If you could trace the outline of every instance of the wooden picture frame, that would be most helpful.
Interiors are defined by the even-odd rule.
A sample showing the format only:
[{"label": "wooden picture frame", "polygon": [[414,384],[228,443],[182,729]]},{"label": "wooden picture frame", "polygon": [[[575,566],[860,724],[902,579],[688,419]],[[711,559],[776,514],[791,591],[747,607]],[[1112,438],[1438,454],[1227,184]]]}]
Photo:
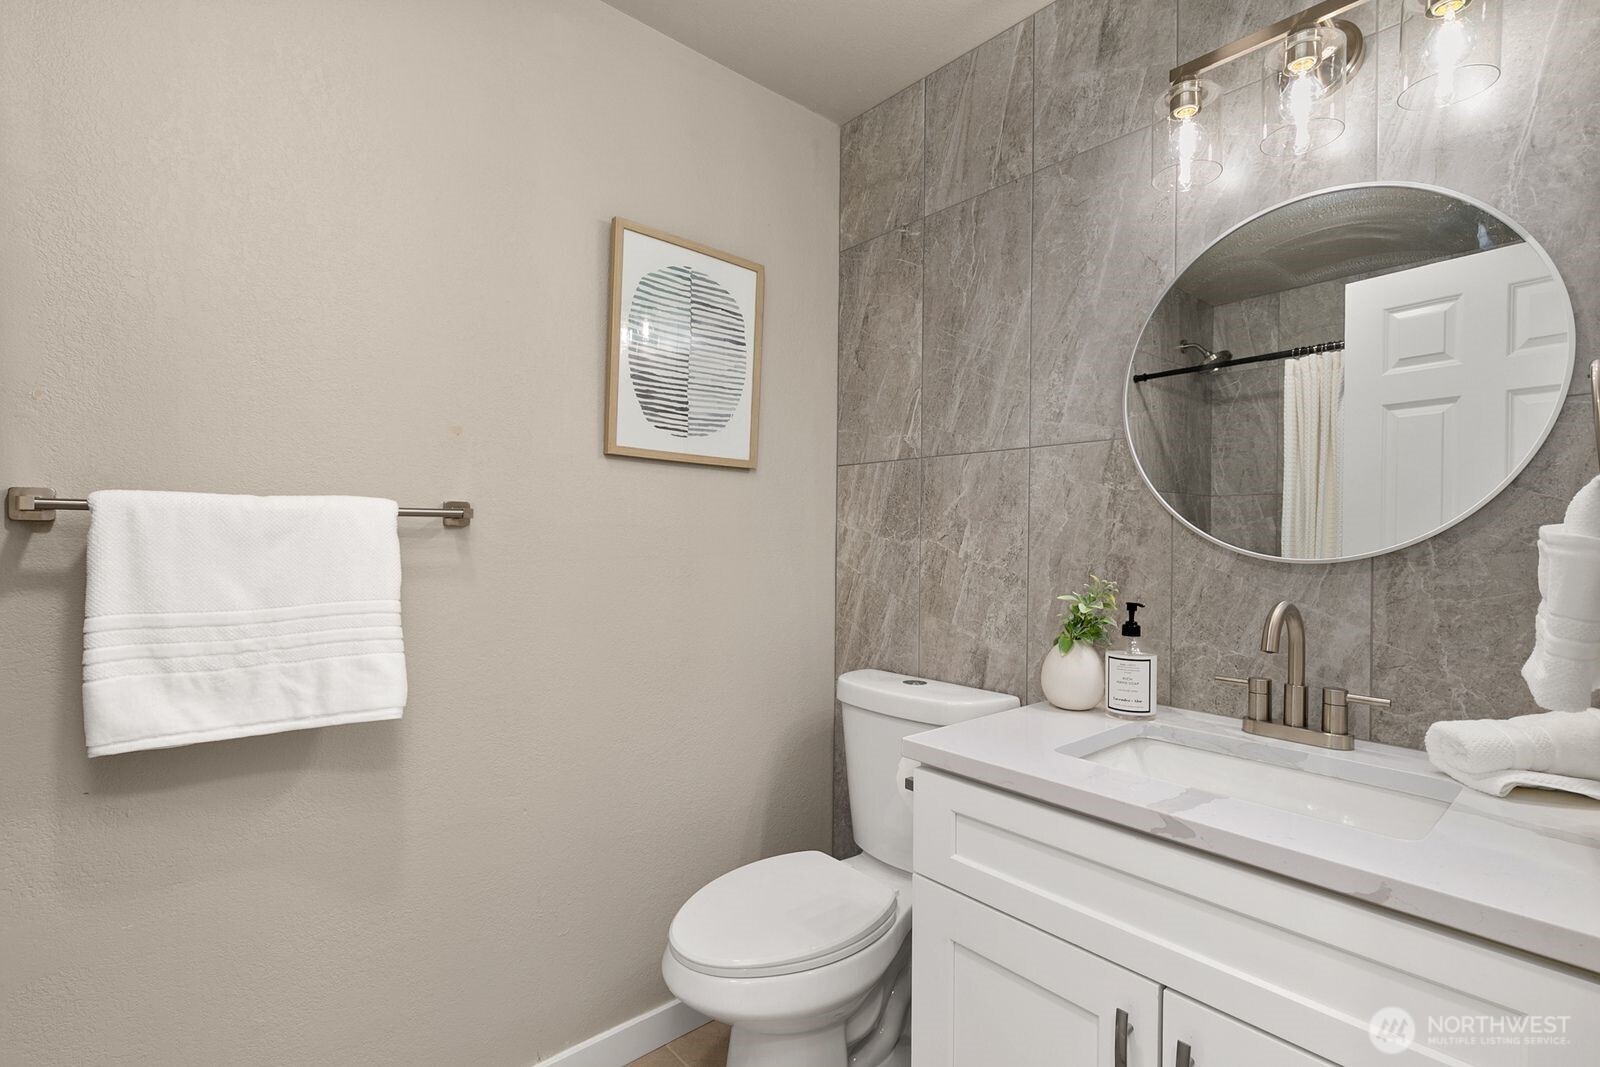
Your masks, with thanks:
[{"label": "wooden picture frame", "polygon": [[605,440],[604,454],[753,470],[757,457],[765,268],[752,261],[618,217],[613,219]]}]

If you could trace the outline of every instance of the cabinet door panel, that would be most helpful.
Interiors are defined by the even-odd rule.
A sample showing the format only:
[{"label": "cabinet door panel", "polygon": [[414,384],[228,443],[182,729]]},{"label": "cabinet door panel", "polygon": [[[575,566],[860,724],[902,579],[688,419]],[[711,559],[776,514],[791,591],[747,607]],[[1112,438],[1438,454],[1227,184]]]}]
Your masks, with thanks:
[{"label": "cabinet door panel", "polygon": [[923,1067],[1158,1067],[1160,990],[1157,984],[929,881],[918,877],[914,883],[913,1063]]},{"label": "cabinet door panel", "polygon": [[[1336,1067],[1325,1060],[1169,990],[1163,990],[1162,1067],[1244,1067],[1249,1064],[1276,1067]],[[1189,1052],[1186,1060],[1182,1054],[1185,1048]]]}]

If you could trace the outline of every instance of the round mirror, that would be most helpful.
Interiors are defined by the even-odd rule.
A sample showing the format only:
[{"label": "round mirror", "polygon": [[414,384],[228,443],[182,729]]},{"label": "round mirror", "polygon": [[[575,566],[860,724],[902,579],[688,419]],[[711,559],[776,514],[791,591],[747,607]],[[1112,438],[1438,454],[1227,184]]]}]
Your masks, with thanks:
[{"label": "round mirror", "polygon": [[1546,252],[1513,222],[1468,197],[1426,186],[1386,183],[1334,188],[1289,201],[1246,221],[1215,241],[1181,273],[1152,313],[1132,357],[1125,404],[1129,439],[1145,482],[1181,521],[1225,547],[1264,558],[1304,561],[1350,560],[1381,554],[1425,539],[1476,511],[1510,482],[1546,440],[1566,396],[1574,362],[1574,320],[1566,288]]}]

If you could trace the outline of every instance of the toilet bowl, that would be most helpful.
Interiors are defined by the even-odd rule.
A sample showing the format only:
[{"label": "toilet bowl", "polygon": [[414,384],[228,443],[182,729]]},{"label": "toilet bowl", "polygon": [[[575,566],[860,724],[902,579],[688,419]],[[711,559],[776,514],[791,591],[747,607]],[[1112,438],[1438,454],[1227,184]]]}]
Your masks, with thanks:
[{"label": "toilet bowl", "polygon": [[717,878],[692,896],[673,919],[661,965],[666,984],[686,1005],[732,1026],[727,1067],[909,1067],[911,877],[911,800],[898,745],[906,735],[1018,706],[1015,697],[881,671],[850,672],[839,678],[853,825],[862,854],[840,861],[818,852],[793,853],[760,860]]},{"label": "toilet bowl", "polygon": [[[724,910],[718,925],[709,906],[687,923],[685,913],[704,900],[698,893],[675,919],[663,959],[663,976],[674,994],[701,1013],[732,1025],[728,1067],[747,1064],[820,1067],[850,1062],[870,1067],[883,1063],[905,1029],[909,974],[894,965],[899,956],[909,960],[910,876],[862,855],[840,862],[813,851],[777,857],[736,870],[723,879],[747,876],[745,889],[770,878],[773,889],[786,882],[791,893],[780,899],[753,891],[738,915]],[[745,972],[741,973],[729,958],[708,967],[706,944],[727,945],[737,929],[755,933],[752,922],[766,926],[758,937],[770,948],[787,943],[819,949],[807,959],[782,959],[799,953],[744,952]],[[883,1029],[884,1056],[871,1061],[848,1058],[849,1048]],[[818,888],[815,878],[827,874],[827,864],[867,885],[852,886],[840,879]],[[815,909],[799,905],[799,897],[813,889],[829,898]],[[888,996],[897,977],[906,987],[897,1001]],[[885,922],[875,917],[861,921],[886,900]],[[850,895],[855,888],[864,888],[859,899]]]}]

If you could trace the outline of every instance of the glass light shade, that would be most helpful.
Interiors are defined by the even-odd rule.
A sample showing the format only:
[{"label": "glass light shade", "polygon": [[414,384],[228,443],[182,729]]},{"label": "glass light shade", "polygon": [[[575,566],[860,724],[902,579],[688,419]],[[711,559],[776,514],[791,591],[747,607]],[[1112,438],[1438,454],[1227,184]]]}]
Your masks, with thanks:
[{"label": "glass light shade", "polygon": [[1262,83],[1262,151],[1270,156],[1294,158],[1312,152],[1336,140],[1344,132],[1343,103],[1339,93],[1346,80],[1349,53],[1347,35],[1335,24],[1321,23],[1295,32],[1266,48],[1265,68]]},{"label": "glass light shade", "polygon": [[1157,103],[1157,120],[1152,127],[1151,165],[1151,185],[1158,190],[1187,192],[1215,181],[1223,173],[1218,136],[1221,130],[1221,96],[1214,83],[1200,79],[1186,79],[1169,87]]},{"label": "glass light shade", "polygon": [[1405,20],[1401,26],[1402,87],[1396,103],[1407,110],[1425,110],[1447,106],[1475,96],[1493,85],[1501,73],[1501,0],[1408,0]]}]

